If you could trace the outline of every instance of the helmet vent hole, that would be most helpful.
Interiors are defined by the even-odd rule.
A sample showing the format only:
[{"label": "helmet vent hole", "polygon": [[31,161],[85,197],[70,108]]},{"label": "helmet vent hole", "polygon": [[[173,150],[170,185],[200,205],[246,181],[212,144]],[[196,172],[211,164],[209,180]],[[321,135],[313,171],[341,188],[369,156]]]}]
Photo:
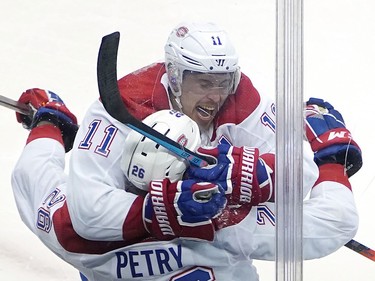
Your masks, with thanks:
[{"label": "helmet vent hole", "polygon": [[147,157],[147,153],[145,152],[141,152],[141,155]]}]

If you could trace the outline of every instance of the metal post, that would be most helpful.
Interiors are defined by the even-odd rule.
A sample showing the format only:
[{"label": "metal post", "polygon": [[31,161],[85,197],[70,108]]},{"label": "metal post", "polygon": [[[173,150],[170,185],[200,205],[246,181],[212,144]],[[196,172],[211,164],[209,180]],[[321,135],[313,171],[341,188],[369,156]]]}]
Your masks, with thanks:
[{"label": "metal post", "polygon": [[276,281],[299,281],[303,279],[302,264],[303,257],[302,230],[303,172],[302,168],[303,162],[302,149],[303,127],[303,118],[302,114],[303,102],[302,35],[303,25],[302,0],[277,0],[277,62],[276,103],[277,107],[276,114],[277,127],[276,132],[276,240]]}]

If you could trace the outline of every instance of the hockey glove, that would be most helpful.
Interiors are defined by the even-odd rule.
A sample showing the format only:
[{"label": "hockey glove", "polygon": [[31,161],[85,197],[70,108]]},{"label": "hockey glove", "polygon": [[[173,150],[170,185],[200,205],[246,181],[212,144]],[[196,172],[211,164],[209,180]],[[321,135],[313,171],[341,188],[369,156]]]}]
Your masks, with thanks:
[{"label": "hockey glove", "polygon": [[17,121],[23,124],[24,127],[29,130],[37,126],[39,122],[44,121],[50,122],[59,127],[61,131],[65,147],[66,152],[70,151],[73,145],[74,139],[78,129],[77,120],[74,114],[72,114],[58,95],[50,91],[34,88],[25,91],[18,100],[21,103],[28,104],[35,113],[31,116],[16,113]]},{"label": "hockey glove", "polygon": [[309,142],[314,153],[314,161],[319,166],[326,163],[337,163],[345,166],[346,172],[349,177],[356,173],[362,166],[362,161],[361,150],[357,143],[352,138],[350,131],[347,130],[342,116],[331,104],[321,99],[311,98],[306,102],[305,115],[305,131],[306,137]]},{"label": "hockey glove", "polygon": [[[179,181],[175,183],[171,183],[167,178],[161,181],[152,181],[150,184],[150,191],[145,197],[143,209],[143,217],[146,230],[153,236],[160,240],[167,240],[179,237],[212,241],[214,237],[214,227],[211,219],[219,215],[226,204],[226,200],[224,192],[220,186],[210,183],[199,183],[193,180]],[[201,199],[207,194],[213,195],[205,199]]]},{"label": "hockey glove", "polygon": [[273,195],[273,178],[274,157],[267,157],[270,163],[266,163],[263,159],[259,157],[259,152],[257,148],[249,147],[236,147],[225,144],[220,144],[216,147],[212,148],[199,148],[197,153],[216,158],[216,164],[202,168],[188,167],[188,176],[193,179],[217,183],[224,188],[228,201],[228,205],[233,207],[248,206],[248,210],[260,203],[270,200]]}]

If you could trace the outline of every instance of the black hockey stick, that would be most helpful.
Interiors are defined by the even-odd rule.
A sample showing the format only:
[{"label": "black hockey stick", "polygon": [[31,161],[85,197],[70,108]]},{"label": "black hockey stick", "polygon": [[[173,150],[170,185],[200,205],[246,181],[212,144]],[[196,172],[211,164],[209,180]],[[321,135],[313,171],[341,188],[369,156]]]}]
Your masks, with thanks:
[{"label": "black hockey stick", "polygon": [[122,101],[117,82],[117,60],[118,48],[120,36],[118,31],[103,37],[99,51],[97,65],[97,75],[99,91],[101,100],[106,110],[111,116],[127,126],[154,141],[180,157],[187,160],[192,164],[199,167],[207,166],[208,161],[201,156],[189,150],[150,127],[140,121],[131,115]]}]

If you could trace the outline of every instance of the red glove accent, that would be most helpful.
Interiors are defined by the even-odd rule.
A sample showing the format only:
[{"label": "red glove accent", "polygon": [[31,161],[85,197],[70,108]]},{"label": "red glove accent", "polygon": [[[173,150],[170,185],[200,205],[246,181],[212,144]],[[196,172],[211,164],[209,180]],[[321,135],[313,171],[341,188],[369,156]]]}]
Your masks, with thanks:
[{"label": "red glove accent", "polygon": [[[47,91],[36,88],[32,89],[29,89],[24,92],[23,92],[18,101],[19,102],[25,104],[29,104],[34,111],[34,112],[41,107],[46,105],[46,104],[49,100],[46,92]],[[24,119],[28,117],[18,112],[16,114],[17,121],[20,123],[24,123],[28,129],[30,128],[32,121],[32,119],[28,118],[29,119]]]},{"label": "red glove accent", "polygon": [[314,153],[314,161],[319,166],[328,163],[337,163],[345,166],[346,171],[349,177],[355,174],[362,166],[362,153],[360,148],[357,143],[353,140],[350,132],[346,127],[341,113],[334,108],[331,104],[321,99],[311,98],[306,102],[305,113],[305,125],[306,137],[310,143],[312,149]]},{"label": "red glove accent", "polygon": [[327,109],[326,109],[314,104],[306,105],[305,112],[306,138],[307,138],[314,153],[332,145],[345,144],[350,144],[358,146],[353,139],[349,130],[344,127],[344,122],[340,120],[335,118],[334,114],[329,114]]},{"label": "red glove accent", "polygon": [[221,144],[214,148],[199,148],[197,153],[216,158],[216,164],[202,168],[193,167],[189,167],[188,174],[192,179],[216,183],[223,187],[227,195],[228,205],[232,205],[237,206],[246,205],[250,208],[268,200],[272,197],[273,191],[273,181],[271,174],[273,173],[274,158],[266,160],[273,163],[269,164],[259,157],[259,149],[252,147],[235,147],[224,144]]},{"label": "red glove accent", "polygon": [[[39,108],[44,107],[56,110],[64,114],[71,119],[74,124],[77,124],[77,120],[74,114],[72,114],[62,101],[57,95],[52,92],[45,90],[37,88],[32,88],[34,89],[29,89],[22,93],[18,101],[21,103],[30,105],[32,109],[36,112]],[[30,129],[32,121],[29,116],[26,116],[20,113],[16,113],[17,122],[25,124],[28,129]]]},{"label": "red glove accent", "polygon": [[[167,240],[179,237],[212,241],[214,236],[214,226],[211,219],[220,214],[226,203],[225,196],[223,190],[220,191],[217,185],[210,183],[197,183],[191,180],[183,181],[172,183],[167,179],[160,181],[153,181],[150,185],[150,191],[145,197],[143,209],[143,217],[146,230],[152,235],[158,239],[163,240]],[[206,199],[200,199],[199,194],[212,194]]]},{"label": "red glove accent", "polygon": [[24,91],[19,100],[20,103],[28,104],[33,109],[34,113],[32,116],[16,113],[17,121],[23,124],[26,129],[31,129],[37,126],[40,121],[47,121],[60,128],[64,143],[66,152],[68,152],[72,147],[76,133],[78,129],[77,120],[74,114],[72,114],[58,95],[50,91],[35,88]]}]

